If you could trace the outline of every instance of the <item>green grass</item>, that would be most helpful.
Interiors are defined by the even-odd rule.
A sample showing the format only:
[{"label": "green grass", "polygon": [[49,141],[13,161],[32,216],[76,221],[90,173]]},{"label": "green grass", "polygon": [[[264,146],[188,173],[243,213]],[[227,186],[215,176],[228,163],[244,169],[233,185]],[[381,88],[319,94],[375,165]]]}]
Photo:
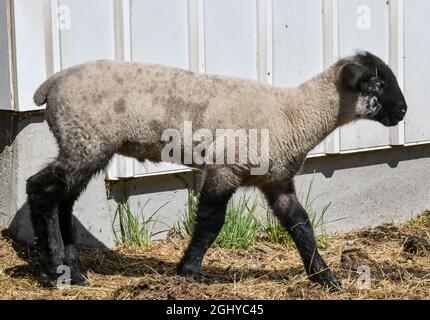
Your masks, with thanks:
[{"label": "green grass", "polygon": [[[133,213],[133,212],[128,201],[124,201],[119,203],[114,217],[113,228],[117,243],[118,243],[136,246],[148,246],[151,242],[152,237],[164,232],[167,232],[168,230],[156,232],[154,230],[155,225],[159,223],[157,213],[168,203],[166,203],[160,207],[147,218],[145,218],[144,209],[150,200],[148,200],[143,207],[141,207],[138,213]],[[114,228],[118,221],[118,229]]]},{"label": "green grass", "polygon": [[239,200],[235,201],[234,200],[230,201],[227,208],[226,219],[225,223],[213,245],[214,247],[225,248],[240,248],[245,249],[250,247],[260,232],[261,228],[260,223],[256,217],[256,211],[258,204],[256,198],[252,203],[248,197],[243,196]]},{"label": "green grass", "polygon": [[187,200],[187,205],[185,209],[184,213],[177,224],[169,230],[169,237],[176,237],[191,236],[195,227],[198,202],[198,193],[194,188],[188,187]]},{"label": "green grass", "polygon": [[[251,202],[249,198],[244,196],[237,200],[231,200],[227,207],[227,211],[224,225],[213,245],[214,247],[227,248],[248,248],[253,242],[258,235],[261,229],[260,223],[255,215],[258,204],[256,200]],[[180,222],[174,227],[170,233],[170,235],[185,235],[192,236],[196,221],[198,201],[198,194],[194,189],[188,188],[188,205]]]},{"label": "green grass", "polygon": [[[320,194],[316,196],[313,196],[313,190],[314,176],[313,176],[305,193],[303,193],[301,189],[298,194],[298,198],[301,203],[308,214],[310,222],[315,232],[318,228],[321,234],[326,233],[324,228],[327,222],[325,220],[325,215],[332,203],[330,202],[323,207],[321,211],[317,211],[313,206],[314,202],[325,194]],[[333,220],[329,223],[334,222]]]},{"label": "green grass", "polygon": [[[299,201],[307,212],[311,224],[314,231],[319,231],[319,235],[316,236],[319,247],[325,247],[327,243],[327,238],[324,228],[327,222],[325,220],[325,215],[331,205],[331,201],[327,204],[319,211],[313,207],[314,202],[324,194],[313,196],[313,189],[314,177],[313,176],[305,192],[303,192],[302,187],[298,194]],[[266,219],[262,224],[264,232],[268,241],[289,246],[294,246],[294,242],[290,235],[285,230],[276,217],[272,214],[271,210],[267,210]]]},{"label": "green grass", "polygon": [[[274,215],[268,209],[264,221],[259,221],[256,216],[258,204],[257,198],[252,200],[244,194],[241,198],[229,201],[224,225],[213,245],[220,248],[249,248],[260,235],[271,242],[289,246],[295,246],[291,236],[287,233]],[[118,208],[115,215],[114,222],[118,221],[119,229],[114,231],[118,243],[128,244],[138,246],[150,245],[152,237],[164,231],[153,233],[154,227],[158,222],[158,213],[167,203],[159,208],[146,219],[143,212],[149,200],[141,209],[138,214],[133,213],[128,202],[122,202],[118,204]],[[324,227],[326,224],[325,215],[332,203],[328,203],[320,210],[316,210],[313,206],[315,201],[323,195],[313,196],[313,177],[305,192],[299,191],[298,196],[301,203],[308,213],[310,222],[314,230],[320,232],[316,239],[320,247],[325,247],[327,243]],[[199,193],[193,188],[188,188],[187,206],[181,219],[175,227],[168,231],[170,236],[191,236],[195,227]]]},{"label": "green grass", "polygon": [[294,244],[293,240],[290,235],[286,232],[284,228],[280,223],[278,219],[272,214],[271,210],[266,210],[266,220],[262,222],[262,227],[265,237],[269,242],[276,243],[288,246],[292,246]]},{"label": "green grass", "polygon": [[[249,197],[243,196],[238,200],[229,202],[227,210],[225,223],[213,246],[223,248],[249,248],[257,237],[262,234],[265,239],[271,242],[294,247],[294,243],[291,237],[284,229],[277,219],[270,210],[267,210],[266,217],[263,221],[259,221],[256,217],[256,213],[258,204],[255,198],[252,202]],[[325,215],[330,207],[331,203],[329,203],[320,210],[316,210],[313,206],[315,201],[323,195],[313,196],[313,184],[314,180],[313,177],[305,192],[299,191],[298,196],[299,200],[308,213],[310,222],[314,230],[318,231],[317,242],[320,247],[325,247],[327,243],[324,227],[326,223],[325,219]],[[189,188],[188,193],[188,205],[182,218],[176,227],[172,230],[171,234],[192,235],[195,225],[198,201],[198,193],[193,189]]]},{"label": "green grass", "polygon": [[195,226],[196,220],[196,216],[198,204],[198,192],[194,189],[189,188],[188,191],[187,204],[186,213],[184,216],[183,226],[184,226],[186,234],[190,236],[192,235]]}]

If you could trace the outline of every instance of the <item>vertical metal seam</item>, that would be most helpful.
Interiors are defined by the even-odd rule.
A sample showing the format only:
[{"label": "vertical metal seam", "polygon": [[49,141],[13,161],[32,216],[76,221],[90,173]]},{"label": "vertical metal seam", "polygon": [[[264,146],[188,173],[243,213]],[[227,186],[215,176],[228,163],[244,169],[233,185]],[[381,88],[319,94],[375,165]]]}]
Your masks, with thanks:
[{"label": "vertical metal seam", "polygon": [[114,42],[115,60],[124,61],[124,26],[123,9],[123,5],[122,0],[113,0],[114,18]]},{"label": "vertical metal seam", "polygon": [[44,37],[45,59],[45,66],[46,78],[47,78],[54,74],[54,61],[53,36],[53,32],[52,19],[53,21],[52,11],[51,0],[43,0],[43,19]]},{"label": "vertical metal seam", "polygon": [[[323,37],[324,67],[327,68],[335,62],[339,57],[339,24],[338,20],[339,16],[339,8],[337,0],[323,0],[322,7],[323,5]],[[341,138],[340,129],[338,128],[327,137],[324,143],[324,153],[329,154],[340,154]]]},{"label": "vertical metal seam", "polygon": [[196,72],[199,71],[199,24],[198,9],[199,11],[198,4],[198,0],[187,0],[187,13],[188,35],[188,68],[191,70]]},{"label": "vertical metal seam", "polygon": [[199,44],[198,46],[199,54],[198,58],[199,62],[198,71],[202,73],[206,73],[206,38],[205,31],[206,27],[205,22],[205,1],[203,0],[198,0],[198,38]]},{"label": "vertical metal seam", "polygon": [[[389,35],[388,37],[389,59],[389,63],[398,78],[400,87],[404,90],[405,85],[404,80],[404,63],[403,59],[404,53],[404,2],[401,0],[390,0],[388,3],[388,13],[389,17],[388,22]],[[404,145],[405,141],[405,125],[404,120],[397,126],[389,129],[390,145]]]},{"label": "vertical metal seam", "polygon": [[274,43],[273,24],[273,0],[266,0],[266,47],[267,57],[266,61],[267,65],[266,64],[267,83],[273,85],[274,85],[274,51],[273,47]]},{"label": "vertical metal seam", "polygon": [[10,98],[11,110],[16,111],[18,110],[18,101],[17,96],[18,98],[17,78],[16,57],[15,31],[14,24],[14,9],[13,0],[6,0],[7,16],[7,24],[8,46],[9,67],[10,85]]},{"label": "vertical metal seam", "polygon": [[256,6],[256,34],[257,32],[256,41],[256,58],[257,77],[258,81],[265,83],[267,82],[267,43],[266,8],[266,0],[256,0],[255,4]]}]

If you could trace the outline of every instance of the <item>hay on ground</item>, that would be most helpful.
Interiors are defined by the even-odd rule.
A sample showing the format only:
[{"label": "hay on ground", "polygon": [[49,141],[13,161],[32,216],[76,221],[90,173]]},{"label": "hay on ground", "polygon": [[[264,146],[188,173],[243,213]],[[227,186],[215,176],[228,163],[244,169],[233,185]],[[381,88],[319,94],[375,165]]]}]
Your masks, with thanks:
[{"label": "hay on ground", "polygon": [[[430,258],[426,251],[426,245],[430,238],[430,212],[426,212],[417,218],[400,225],[388,225],[325,238],[321,253],[331,267],[342,281],[343,289],[338,292],[331,292],[307,280],[299,255],[295,249],[265,242],[256,242],[250,250],[238,250],[213,248],[209,250],[204,262],[202,277],[199,282],[175,276],[175,268],[187,243],[187,239],[172,239],[141,248],[121,246],[114,250],[89,249],[81,250],[82,260],[89,269],[90,287],[86,288],[75,287],[68,289],[48,288],[41,285],[36,279],[38,268],[34,266],[35,254],[30,248],[18,246],[4,236],[0,238],[0,299],[429,299],[430,287]],[[370,288],[364,289],[356,285],[360,279],[356,269],[361,265],[367,265],[371,272]]]}]

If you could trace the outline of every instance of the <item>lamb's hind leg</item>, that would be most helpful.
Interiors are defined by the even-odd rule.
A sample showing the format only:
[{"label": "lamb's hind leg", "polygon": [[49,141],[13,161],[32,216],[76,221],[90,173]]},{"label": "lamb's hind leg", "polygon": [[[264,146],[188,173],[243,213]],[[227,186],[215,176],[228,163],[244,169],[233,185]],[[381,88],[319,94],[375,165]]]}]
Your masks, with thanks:
[{"label": "lamb's hind leg", "polygon": [[92,176],[102,169],[108,162],[112,154],[101,152],[100,157],[93,155],[91,163],[85,162],[83,158],[79,163],[70,164],[67,157],[63,156],[29,179],[27,183],[27,190],[29,206],[36,239],[36,244],[39,250],[42,274],[48,280],[52,282],[56,281],[58,267],[65,264],[71,268],[72,284],[87,285],[85,273],[78,259],[74,246],[71,223],[73,203],[82,190],[86,187]]},{"label": "lamb's hind leg", "polygon": [[206,169],[205,173],[206,177],[201,190],[199,200],[196,223],[191,240],[179,265],[177,270],[179,275],[197,278],[200,274],[201,266],[204,255],[215,240],[225,221],[226,208],[229,200],[239,184],[238,178],[227,168],[225,169],[215,170]]},{"label": "lamb's hind leg", "polygon": [[58,224],[57,206],[58,202],[64,195],[66,188],[65,177],[64,172],[59,161],[55,161],[27,180],[27,187],[28,201],[34,232],[37,247],[39,251],[42,271],[42,275],[46,280],[53,281],[57,278],[57,268],[63,264],[64,253],[64,249]]},{"label": "lamb's hind leg", "polygon": [[261,188],[266,197],[275,214],[283,226],[289,233],[292,237],[297,247],[303,261],[307,273],[312,281],[317,282],[328,287],[335,287],[340,286],[340,282],[334,275],[328,267],[318,252],[317,245],[314,235],[313,229],[307,213],[298,200],[295,192],[293,180],[267,185]]},{"label": "lamb's hind leg", "polygon": [[58,206],[59,219],[59,223],[62,237],[64,245],[64,264],[70,268],[71,284],[74,285],[86,286],[89,284],[86,270],[84,268],[79,258],[75,247],[75,243],[73,227],[72,221],[73,219],[72,210],[73,212],[73,206],[78,196],[77,194],[73,194],[68,197],[60,202]]},{"label": "lamb's hind leg", "polygon": [[76,249],[72,222],[73,218],[73,206],[80,194],[86,187],[93,176],[105,167],[113,154],[113,152],[102,152],[92,154],[91,161],[82,161],[78,164],[73,166],[69,165],[66,176],[67,184],[67,192],[65,193],[58,206],[59,219],[59,223],[64,246],[64,258],[63,263],[70,268],[71,284],[76,285],[85,286],[89,284],[87,273],[80,260]]}]

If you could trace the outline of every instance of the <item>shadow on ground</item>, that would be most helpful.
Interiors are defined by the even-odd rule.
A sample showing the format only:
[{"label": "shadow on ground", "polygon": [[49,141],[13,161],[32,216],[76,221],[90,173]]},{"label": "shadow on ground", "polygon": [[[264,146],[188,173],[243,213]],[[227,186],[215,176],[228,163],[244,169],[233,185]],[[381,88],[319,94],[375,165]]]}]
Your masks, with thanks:
[{"label": "shadow on ground", "polygon": [[[106,276],[143,277],[151,274],[160,276],[175,277],[177,262],[168,261],[150,256],[140,255],[122,254],[121,252],[104,248],[79,248],[80,256],[85,267],[90,271],[96,274]],[[255,270],[251,268],[235,269],[234,270],[230,267],[221,267],[206,265],[202,268],[202,274],[199,282],[203,284],[220,283],[233,283],[232,273],[240,273],[241,279],[265,277],[269,281],[283,281],[304,273],[303,267],[295,267],[284,270],[263,269]],[[39,275],[39,265],[37,261],[37,251],[31,246],[17,243],[8,238],[19,258],[27,262],[27,264],[13,267],[5,270],[6,274],[14,278],[26,278],[30,277],[40,280]],[[3,231],[1,236],[8,237],[8,231]],[[41,285],[47,285],[39,281]],[[179,253],[183,252],[180,248]]]}]

